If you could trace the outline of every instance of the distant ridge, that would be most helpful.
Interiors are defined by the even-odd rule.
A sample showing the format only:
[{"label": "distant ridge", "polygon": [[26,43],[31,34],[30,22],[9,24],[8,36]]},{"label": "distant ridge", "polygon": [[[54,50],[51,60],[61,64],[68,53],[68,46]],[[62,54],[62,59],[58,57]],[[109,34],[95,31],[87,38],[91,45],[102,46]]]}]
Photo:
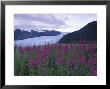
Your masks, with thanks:
[{"label": "distant ridge", "polygon": [[31,32],[25,31],[20,29],[16,29],[14,32],[14,40],[23,40],[24,39],[37,37],[44,36],[56,36],[60,34],[61,34],[61,32],[52,30],[51,31],[47,30],[43,30],[42,32],[38,32],[38,31],[31,30]]}]

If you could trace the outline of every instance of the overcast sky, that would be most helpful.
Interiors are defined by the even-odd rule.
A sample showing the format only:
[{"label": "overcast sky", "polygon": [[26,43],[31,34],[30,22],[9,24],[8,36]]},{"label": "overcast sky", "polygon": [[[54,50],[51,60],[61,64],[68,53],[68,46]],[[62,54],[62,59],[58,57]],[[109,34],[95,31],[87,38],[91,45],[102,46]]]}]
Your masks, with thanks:
[{"label": "overcast sky", "polygon": [[65,32],[72,32],[78,30],[90,22],[98,20],[97,19],[97,15],[95,14],[15,14],[14,17],[14,25],[15,29],[18,28],[20,28],[22,30],[26,30],[28,31],[38,29],[47,29],[51,30],[49,29]]}]

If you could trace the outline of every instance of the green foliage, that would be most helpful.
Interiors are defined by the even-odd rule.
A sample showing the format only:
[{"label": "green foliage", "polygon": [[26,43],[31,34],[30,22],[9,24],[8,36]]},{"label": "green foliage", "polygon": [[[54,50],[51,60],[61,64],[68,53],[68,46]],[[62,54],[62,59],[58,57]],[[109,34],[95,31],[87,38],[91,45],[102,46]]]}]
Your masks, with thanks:
[{"label": "green foliage", "polygon": [[28,73],[29,71],[29,76],[33,76],[37,75],[37,69],[31,68],[30,67]]},{"label": "green foliage", "polygon": [[55,63],[55,59],[56,59],[55,55],[55,51],[53,49],[49,54],[46,60],[47,60],[46,63],[49,67],[52,67]]},{"label": "green foliage", "polygon": [[[27,55],[26,54],[23,55],[23,57],[21,57],[21,54],[19,50],[17,50],[15,51],[15,60],[14,60],[14,72],[15,72],[15,75],[20,75],[23,76],[23,75],[28,75],[28,61],[26,59],[27,58]],[[21,59],[22,58],[22,59]]]},{"label": "green foliage", "polygon": [[20,62],[21,64],[20,58],[20,54],[19,50],[16,50],[15,53],[14,57],[15,55],[14,59],[15,57],[14,64],[14,69],[15,75],[19,75],[21,67]]},{"label": "green foliage", "polygon": [[91,56],[91,53],[88,51],[84,51],[83,54],[85,57],[87,61]]},{"label": "green foliage", "polygon": [[89,76],[91,73],[89,67],[88,67],[84,64],[79,63],[75,65],[72,72],[72,75],[77,76]]},{"label": "green foliage", "polygon": [[74,56],[73,55],[72,52],[73,54],[72,50],[68,50],[70,51],[68,52],[64,55],[64,59],[68,61],[70,59]]}]

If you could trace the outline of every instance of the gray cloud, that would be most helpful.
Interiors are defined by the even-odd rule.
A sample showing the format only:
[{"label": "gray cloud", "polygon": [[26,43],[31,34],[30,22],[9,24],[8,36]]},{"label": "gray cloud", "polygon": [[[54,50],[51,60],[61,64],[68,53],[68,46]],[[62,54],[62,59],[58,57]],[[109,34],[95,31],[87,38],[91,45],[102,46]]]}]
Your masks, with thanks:
[{"label": "gray cloud", "polygon": [[[41,25],[43,24],[43,25],[46,24],[48,28],[48,24],[49,26],[52,25],[53,26],[53,25],[57,27],[60,27],[61,25],[65,25],[64,21],[62,21],[54,17],[54,15],[51,14],[15,14],[15,25],[22,25],[23,23],[17,23],[17,22],[21,21],[21,22],[24,22],[24,24],[27,24],[28,25],[31,24],[32,22],[35,22],[38,23],[38,22],[41,23]],[[25,22],[28,22],[28,23]],[[18,21],[17,20],[18,20]],[[28,24],[29,23],[29,24]],[[37,25],[37,24],[36,25]]]},{"label": "gray cloud", "polygon": [[[71,14],[62,14],[64,13],[60,14],[30,14],[26,13],[28,14],[15,14],[14,17],[14,27],[17,28],[23,28],[23,30],[29,30],[36,29],[40,27],[41,28],[50,28],[55,29],[60,31],[64,30],[63,31],[65,30],[72,31],[78,30],[84,26],[88,23],[94,21],[98,20],[97,19],[97,14],[93,13],[94,14],[73,14],[75,13]],[[71,26],[71,29],[63,29],[66,28],[70,28]]]}]

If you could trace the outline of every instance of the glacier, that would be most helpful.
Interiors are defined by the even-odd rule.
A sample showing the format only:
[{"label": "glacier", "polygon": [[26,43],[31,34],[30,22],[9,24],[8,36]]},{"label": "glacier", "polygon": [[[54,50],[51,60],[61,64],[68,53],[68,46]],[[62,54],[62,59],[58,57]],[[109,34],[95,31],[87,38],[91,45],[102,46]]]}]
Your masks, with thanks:
[{"label": "glacier", "polygon": [[68,33],[62,33],[62,34],[55,36],[44,36],[31,38],[26,38],[28,39],[14,41],[14,43],[15,45],[21,47],[19,46],[23,47],[28,46],[32,46],[36,45],[36,46],[40,45],[53,44],[57,43],[63,36],[67,34]]}]

